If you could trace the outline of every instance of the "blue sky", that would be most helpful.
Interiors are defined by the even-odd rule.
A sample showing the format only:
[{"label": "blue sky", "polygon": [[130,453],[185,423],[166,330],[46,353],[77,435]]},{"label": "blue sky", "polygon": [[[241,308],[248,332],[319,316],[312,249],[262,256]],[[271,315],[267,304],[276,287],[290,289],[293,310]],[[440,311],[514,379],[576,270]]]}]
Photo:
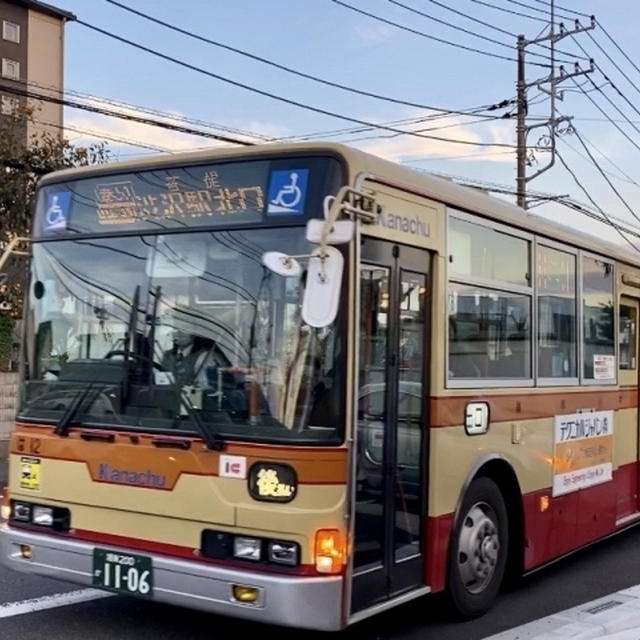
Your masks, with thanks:
[{"label": "blue sky", "polygon": [[[359,14],[329,0],[181,0],[122,0],[123,3],[187,30],[305,72],[352,87],[424,105],[461,110],[515,97],[516,63],[448,46]],[[186,69],[102,36],[79,24],[70,22],[65,29],[65,85],[70,89],[273,137],[296,136],[358,126],[260,96]],[[228,78],[305,103],[367,121],[386,122],[434,115],[432,111],[366,98],[300,78],[181,35],[130,14],[104,0],[59,0],[54,3],[85,21]],[[370,138],[386,132],[339,136],[351,144],[418,168],[510,185],[515,181],[515,155],[504,147],[477,147],[404,136]],[[531,40],[547,29],[544,13],[518,3],[545,11],[543,0],[452,0],[430,0],[398,0],[407,6],[509,45],[516,43],[512,36],[480,24],[479,20]],[[561,86],[569,90],[557,105],[561,113],[575,116],[575,127],[593,146],[593,152],[624,199],[640,212],[640,188],[634,183],[640,151],[611,125],[569,79]],[[87,136],[71,129],[89,130],[170,150],[207,146],[210,141],[66,108],[67,135],[75,143],[87,142]],[[637,32],[640,8],[635,0],[561,0],[559,15],[593,14],[640,69],[640,49]],[[426,34],[513,58],[515,51],[444,26],[386,0],[344,0],[351,5]],[[640,72],[629,63],[600,29],[575,36],[578,41],[630,102],[640,107]],[[558,141],[559,150],[598,204],[610,214],[629,220],[631,215],[589,161],[585,161],[569,147],[585,152],[573,134]],[[412,127],[447,126],[429,134],[486,143],[511,144],[515,143],[515,119],[468,124],[476,119],[455,116]],[[571,195],[582,202],[588,201],[562,167],[558,165],[529,184],[531,189]],[[636,126],[621,122],[619,126],[640,146],[640,114],[608,85],[601,89]],[[547,205],[536,210],[575,224],[582,219],[566,209]],[[111,141],[110,145],[119,158],[151,152]],[[588,94],[612,117],[622,117],[600,92]],[[559,50],[582,55],[571,36],[556,44]],[[549,70],[528,64],[527,82],[545,77]],[[549,114],[548,99],[529,107],[532,116]],[[598,70],[589,77],[600,87],[606,82]],[[533,87],[528,94],[532,103],[545,96]],[[622,76],[596,43],[617,63],[632,83]],[[445,6],[476,17],[476,23],[450,11]],[[538,153],[538,168],[546,163],[547,155]],[[514,15],[506,11],[523,12],[540,20]],[[544,58],[528,56],[528,61],[545,63]],[[563,55],[570,63],[579,58]],[[530,46],[529,51],[547,52]]]}]

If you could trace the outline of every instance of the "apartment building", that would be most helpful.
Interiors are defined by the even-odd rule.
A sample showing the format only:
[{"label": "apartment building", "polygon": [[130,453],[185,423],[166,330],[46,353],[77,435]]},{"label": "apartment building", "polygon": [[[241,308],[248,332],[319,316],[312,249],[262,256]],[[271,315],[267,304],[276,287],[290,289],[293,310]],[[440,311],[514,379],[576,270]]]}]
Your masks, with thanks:
[{"label": "apartment building", "polygon": [[76,18],[73,14],[37,0],[0,0],[0,117],[10,117],[15,109],[26,102],[34,109],[34,121],[18,134],[24,135],[25,143],[34,135],[45,131],[56,136],[62,136],[63,112],[61,105],[46,101],[17,95],[6,90],[26,91],[36,94],[59,97],[63,87],[64,27],[66,22]]}]

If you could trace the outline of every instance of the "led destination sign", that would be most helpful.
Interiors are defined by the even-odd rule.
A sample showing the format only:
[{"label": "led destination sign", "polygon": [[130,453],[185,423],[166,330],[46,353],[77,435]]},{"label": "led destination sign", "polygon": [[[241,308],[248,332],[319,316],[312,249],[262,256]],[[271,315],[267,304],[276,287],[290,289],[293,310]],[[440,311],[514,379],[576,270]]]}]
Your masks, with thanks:
[{"label": "led destination sign", "polygon": [[322,217],[322,200],[328,194],[335,193],[341,184],[341,167],[337,160],[327,157],[283,158],[275,160],[241,161],[215,164],[148,169],[127,173],[115,173],[45,185],[39,192],[35,230],[37,236],[48,238],[61,235],[179,228],[246,224],[303,222],[310,217]]},{"label": "led destination sign", "polygon": [[248,184],[244,186],[224,186],[217,170],[211,170],[205,173],[201,185],[192,180],[188,183],[184,182],[183,169],[165,177],[162,190],[144,191],[139,195],[140,185],[133,180],[115,181],[105,181],[96,185],[95,192],[97,219],[100,224],[131,224],[137,221],[174,219],[179,220],[204,217],[213,217],[243,213],[261,213],[264,207],[264,192],[261,184]]}]

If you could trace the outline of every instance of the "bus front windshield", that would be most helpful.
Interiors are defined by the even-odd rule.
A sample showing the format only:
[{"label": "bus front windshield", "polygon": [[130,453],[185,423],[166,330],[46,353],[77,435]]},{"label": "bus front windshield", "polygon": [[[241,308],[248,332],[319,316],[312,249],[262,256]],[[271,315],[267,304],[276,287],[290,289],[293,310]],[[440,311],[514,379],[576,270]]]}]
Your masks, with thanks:
[{"label": "bus front windshield", "polygon": [[340,314],[331,326],[319,329],[306,326],[299,315],[305,275],[284,278],[264,268],[260,259],[265,251],[282,251],[292,255],[309,253],[312,248],[305,240],[303,227],[194,232],[34,243],[28,303],[25,382],[20,418],[58,423],[73,410],[75,424],[150,431],[195,432],[196,422],[222,438],[270,442],[338,444],[342,440],[341,417],[343,402],[345,356]]}]

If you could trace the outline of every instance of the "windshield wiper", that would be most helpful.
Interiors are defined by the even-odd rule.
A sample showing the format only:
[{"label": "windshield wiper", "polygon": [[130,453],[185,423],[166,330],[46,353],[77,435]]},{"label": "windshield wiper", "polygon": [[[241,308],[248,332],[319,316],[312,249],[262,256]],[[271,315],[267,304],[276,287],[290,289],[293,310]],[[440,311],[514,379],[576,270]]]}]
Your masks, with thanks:
[{"label": "windshield wiper", "polygon": [[56,425],[54,431],[55,434],[63,437],[68,435],[69,426],[87,397],[89,393],[95,384],[95,381],[91,381],[85,388],[81,390],[75,395]]},{"label": "windshield wiper", "polygon": [[208,449],[219,451],[223,450],[225,443],[221,436],[217,433],[211,430],[204,421],[201,416],[193,406],[185,392],[181,389],[180,393],[181,401],[187,412],[189,417],[202,437]]}]

